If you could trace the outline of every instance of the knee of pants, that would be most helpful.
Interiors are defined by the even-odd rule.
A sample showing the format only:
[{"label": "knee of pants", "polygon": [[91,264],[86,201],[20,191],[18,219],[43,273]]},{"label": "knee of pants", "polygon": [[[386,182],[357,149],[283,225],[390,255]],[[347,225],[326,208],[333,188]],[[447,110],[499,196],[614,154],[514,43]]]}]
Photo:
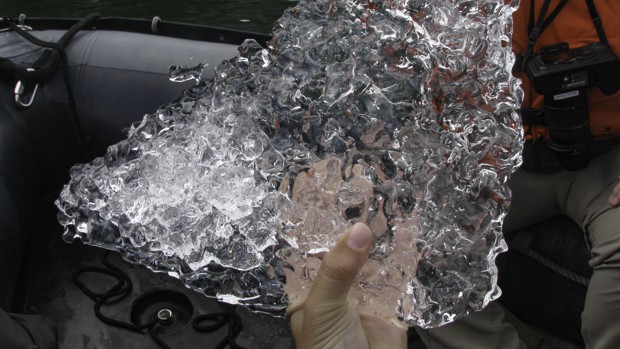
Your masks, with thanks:
[{"label": "knee of pants", "polygon": [[620,314],[620,264],[617,260],[609,263],[605,263],[595,266],[586,297],[585,306],[582,315],[582,334],[587,347],[590,348],[620,348],[620,317],[617,315]]},{"label": "knee of pants", "polygon": [[597,270],[605,271],[611,269],[620,269],[620,208],[608,208],[599,214],[586,225],[586,232],[591,251],[591,255],[590,264],[596,273]]}]

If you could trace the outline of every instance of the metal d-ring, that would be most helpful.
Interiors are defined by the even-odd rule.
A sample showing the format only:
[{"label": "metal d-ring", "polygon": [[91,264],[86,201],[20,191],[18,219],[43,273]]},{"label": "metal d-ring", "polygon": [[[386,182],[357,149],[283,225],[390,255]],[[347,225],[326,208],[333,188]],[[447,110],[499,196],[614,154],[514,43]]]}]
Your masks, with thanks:
[{"label": "metal d-ring", "polygon": [[[27,101],[23,101],[22,98],[24,94],[26,88],[20,79],[16,84],[14,91],[15,95],[15,102],[20,106],[24,108],[26,108],[30,107],[36,95],[38,88],[38,84],[36,84],[34,88]],[[34,69],[32,68],[27,68],[28,71],[34,71]]]},{"label": "metal d-ring", "polygon": [[[18,28],[24,31],[32,31],[33,29],[33,28],[24,24],[20,17],[18,24],[16,24],[17,28]],[[2,28],[0,29],[0,33],[7,32],[12,30],[14,30],[10,27],[6,28]],[[4,18],[0,18],[0,23],[3,22]]]}]

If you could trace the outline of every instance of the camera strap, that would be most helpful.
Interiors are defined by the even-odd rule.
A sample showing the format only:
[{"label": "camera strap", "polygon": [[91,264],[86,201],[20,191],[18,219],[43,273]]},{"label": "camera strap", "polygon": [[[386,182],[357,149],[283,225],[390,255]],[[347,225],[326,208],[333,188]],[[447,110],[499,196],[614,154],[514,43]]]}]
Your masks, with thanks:
[{"label": "camera strap", "polygon": [[[551,0],[545,0],[541,8],[541,11],[537,20],[535,20],[535,0],[531,0],[530,13],[528,27],[528,46],[522,59],[518,59],[520,71],[525,71],[525,67],[532,53],[536,43],[543,31],[547,28],[568,2],[568,0],[561,0],[551,13],[546,17],[547,12],[550,6]],[[602,21],[593,0],[585,0],[594,26],[601,43],[608,46],[608,41],[603,26]]]},{"label": "camera strap", "polygon": [[[564,6],[568,3],[568,0],[561,0],[551,13],[547,16],[551,0],[545,0],[542,6],[538,19],[535,22],[535,0],[532,0],[530,9],[528,46],[522,62],[521,69],[525,72],[525,67],[529,59],[533,52],[533,50],[538,39],[542,33],[551,23],[560,12]],[[587,2],[591,2],[593,0],[586,0]],[[600,16],[599,21],[600,23]]]},{"label": "camera strap", "polygon": [[586,0],[587,6],[594,25],[597,31],[598,36],[601,43],[607,46],[608,46],[608,43],[606,35],[603,28],[602,21],[598,12],[596,8],[593,0]]}]

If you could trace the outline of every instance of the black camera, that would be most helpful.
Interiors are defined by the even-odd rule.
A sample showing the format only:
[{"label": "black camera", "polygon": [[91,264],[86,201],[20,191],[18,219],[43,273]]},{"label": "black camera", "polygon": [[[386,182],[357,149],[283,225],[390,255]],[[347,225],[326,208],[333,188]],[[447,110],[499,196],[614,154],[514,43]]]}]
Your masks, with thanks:
[{"label": "black camera", "polygon": [[567,43],[562,43],[543,48],[540,54],[531,57],[526,66],[526,70],[536,92],[544,96],[544,123],[548,128],[550,137],[548,145],[555,152],[560,163],[568,170],[578,170],[584,168],[588,165],[590,156],[590,147],[592,139],[589,130],[589,115],[587,89],[591,87],[598,87],[605,95],[610,95],[618,91],[620,87],[620,60],[614,54],[608,46],[600,43],[594,43],[584,47],[569,50]]}]

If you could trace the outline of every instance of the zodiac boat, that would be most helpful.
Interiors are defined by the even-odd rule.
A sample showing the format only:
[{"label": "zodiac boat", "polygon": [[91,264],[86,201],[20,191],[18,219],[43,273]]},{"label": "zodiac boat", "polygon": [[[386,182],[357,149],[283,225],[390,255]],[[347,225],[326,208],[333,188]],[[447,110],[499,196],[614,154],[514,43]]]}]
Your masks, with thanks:
[{"label": "zodiac boat", "polygon": [[[253,38],[263,45],[270,39],[267,35],[185,24],[128,19],[90,17],[84,20],[44,19],[0,20],[0,194],[0,339],[12,348],[9,334],[30,333],[30,341],[49,333],[50,323],[58,330],[53,342],[60,348],[210,348],[236,345],[249,348],[292,348],[293,344],[286,319],[220,303],[186,288],[176,279],[124,261],[116,254],[78,242],[64,243],[53,203],[69,176],[71,166],[103,155],[107,147],[124,138],[124,130],[161,106],[178,98],[194,82],[174,83],[169,78],[170,65],[189,66],[206,65],[202,78],[211,79],[215,66],[236,54],[236,48],[244,39]],[[499,301],[517,317],[542,333],[579,347],[583,345],[580,334],[580,315],[591,270],[587,263],[589,253],[579,228],[565,217],[556,218],[506,235],[510,250],[498,258],[499,284],[504,293]],[[410,348],[424,348],[411,332]]]}]

